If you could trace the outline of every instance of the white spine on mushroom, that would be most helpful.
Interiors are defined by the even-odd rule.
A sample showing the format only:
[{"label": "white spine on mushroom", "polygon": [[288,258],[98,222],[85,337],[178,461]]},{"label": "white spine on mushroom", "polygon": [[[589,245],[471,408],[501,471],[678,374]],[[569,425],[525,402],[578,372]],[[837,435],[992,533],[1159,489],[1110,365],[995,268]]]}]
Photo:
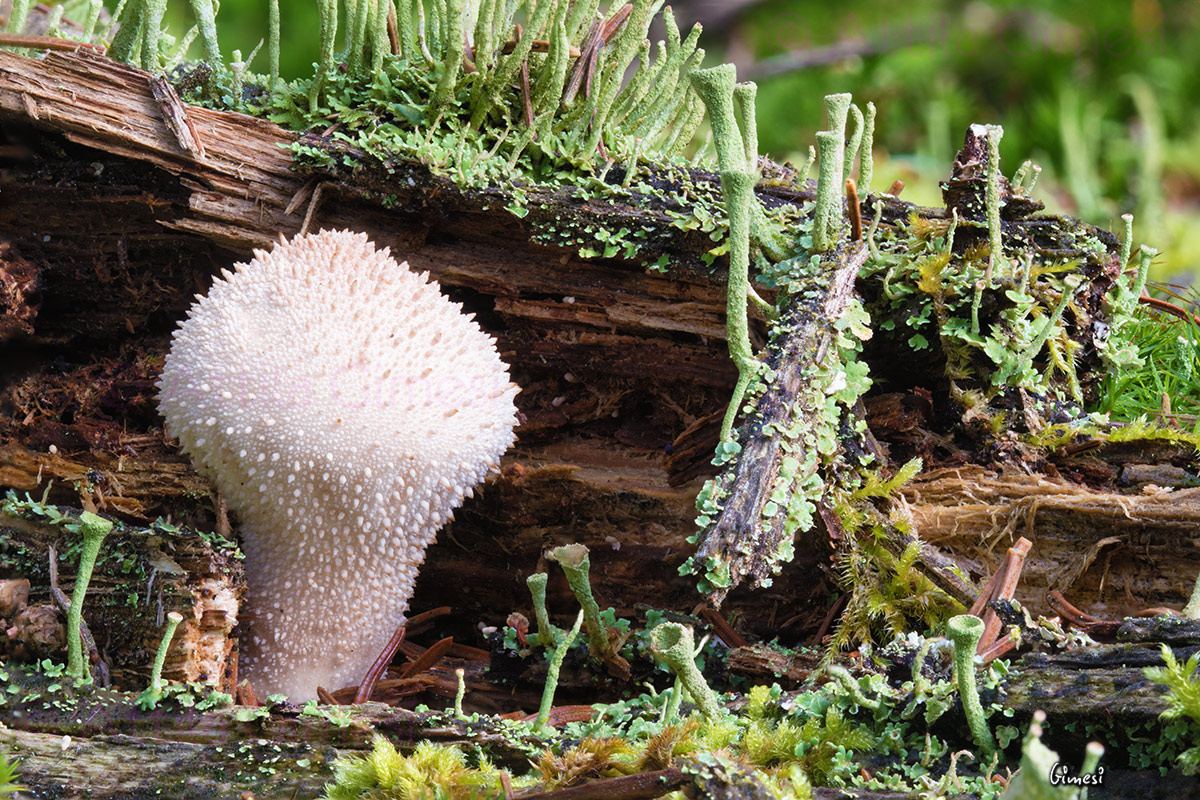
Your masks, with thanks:
[{"label": "white spine on mushroom", "polygon": [[426,277],[375,248],[363,234],[324,231],[283,244],[216,280],[175,334],[161,375],[159,405],[169,431],[239,515],[246,556],[248,635],[243,639],[241,665],[260,696],[281,691],[296,701],[314,698],[317,685],[332,689],[357,684],[403,618],[425,550],[465,496],[493,468],[514,439],[516,391],[490,337]]}]

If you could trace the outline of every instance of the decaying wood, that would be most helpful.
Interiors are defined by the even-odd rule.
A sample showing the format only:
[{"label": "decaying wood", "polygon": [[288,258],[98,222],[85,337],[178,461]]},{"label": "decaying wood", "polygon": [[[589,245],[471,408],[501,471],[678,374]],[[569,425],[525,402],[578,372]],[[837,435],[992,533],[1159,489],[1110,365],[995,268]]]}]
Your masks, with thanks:
[{"label": "decaying wood", "polygon": [[[141,687],[157,640],[158,601],[209,628],[224,649],[200,670],[169,658],[167,675],[203,680],[225,670],[233,614],[205,612],[196,590],[207,579],[220,582],[220,597],[236,596],[237,573],[201,536],[153,534],[146,525],[160,515],[213,531],[217,517],[208,487],[163,437],[152,388],[172,327],[217,270],[304,228],[362,229],[433,278],[493,333],[520,386],[521,436],[497,479],[465,506],[429,554],[412,607],[453,606],[457,642],[480,644],[476,623],[500,624],[512,610],[530,611],[522,577],[542,567],[547,547],[577,541],[591,545],[592,582],[600,601],[630,619],[640,604],[683,610],[697,602],[692,579],[676,575],[691,548],[695,495],[705,477],[735,372],[725,349],[723,273],[705,266],[708,235],[674,228],[661,207],[589,200],[567,190],[532,187],[524,221],[503,210],[509,199],[495,189],[465,189],[417,164],[296,171],[286,145],[301,138],[263,120],[179,104],[140,71],[86,52],[52,53],[36,60],[0,50],[0,385],[0,486],[39,496],[50,486],[49,502],[78,507],[82,493],[130,524],[110,545],[134,547],[137,564],[161,564],[150,587],[155,614],[146,613],[146,585],[131,593],[115,562],[102,562],[92,592],[132,596],[128,617],[92,617],[102,647],[122,652],[113,677],[127,688]],[[1164,603],[1181,605],[1200,565],[1193,529],[1200,512],[1194,490],[1162,490],[1194,472],[1194,456],[1179,452],[1122,453],[1112,446],[1104,455],[1059,453],[1048,461],[1064,478],[964,467],[925,474],[905,488],[906,509],[929,550],[925,567],[954,597],[974,599],[955,567],[984,578],[1018,535],[1034,543],[1016,597],[1035,611],[1045,611],[1041,594],[1057,588],[1084,610],[1112,615]],[[61,715],[24,716],[21,729],[0,734],[29,754],[22,771],[55,788],[84,768],[98,798],[159,791],[177,797],[232,796],[233,789],[253,785],[256,797],[315,796],[329,775],[326,747],[365,750],[371,732],[485,744],[501,758],[527,756],[502,737],[454,724],[432,729],[407,712],[368,705],[345,728],[292,710],[263,721],[237,721],[235,713],[140,712],[96,702],[83,722],[64,727]],[[797,302],[790,336],[771,362],[779,375],[748,425],[742,458],[748,465],[710,552],[726,552],[755,581],[767,576],[763,555],[780,545],[778,522],[766,523],[760,515],[781,457],[765,423],[785,418],[803,380],[799,372],[831,339],[827,324],[850,295],[862,249],[846,253],[816,323]],[[1078,656],[1045,656],[1009,694],[1021,716],[1038,707],[1065,713],[1114,686],[1130,687],[1129,708],[1148,719],[1162,708],[1135,665],[1117,666],[1117,658],[1152,659],[1152,645],[1114,647],[1082,684]],[[801,638],[825,616],[827,550],[802,547],[770,589],[730,594],[746,634]],[[639,229],[647,233],[637,259],[579,257],[578,244],[534,239],[551,222],[573,231]],[[0,537],[29,544],[30,560],[4,566],[45,592],[45,551],[65,535],[60,529],[10,515],[0,520]],[[734,650],[733,669],[768,680],[772,671],[799,680],[811,669],[800,657],[783,661],[750,645]],[[1029,205],[1009,204],[1005,232],[1053,252],[1066,252],[1051,221],[1016,219]],[[875,196],[864,203],[887,224],[908,219],[915,207]],[[562,619],[576,604],[561,574],[551,571],[550,610]],[[763,546],[744,557],[733,552],[738,528],[752,530]],[[951,185],[965,206],[977,201],[978,176]],[[765,203],[797,202],[805,196],[784,188],[759,190]],[[671,275],[647,274],[643,265],[668,254]],[[1116,494],[1110,484],[1124,480],[1143,494]],[[446,675],[428,675],[428,686],[451,687]],[[965,228],[956,246],[982,234]],[[384,679],[379,691],[408,691]]]},{"label": "decaying wood", "polygon": [[1015,470],[1000,472],[975,466],[939,469],[921,475],[901,490],[914,524],[924,541],[954,556],[973,573],[983,575],[994,573],[1010,547],[1022,536],[1033,542],[1015,597],[1030,610],[1051,616],[1048,593],[1057,589],[1078,608],[1093,614],[1118,618],[1151,606],[1183,607],[1200,571],[1200,545],[1194,534],[1200,513],[1200,489],[1170,489],[1149,484],[1142,494],[1121,494],[1089,488],[1067,480]]},{"label": "decaying wood", "polygon": [[[34,790],[51,793],[86,776],[93,799],[151,795],[187,798],[231,796],[248,789],[260,800],[319,796],[322,785],[331,779],[331,757],[366,752],[374,732],[384,733],[404,750],[423,740],[486,746],[501,768],[525,765],[532,740],[479,723],[431,717],[375,703],[333,709],[340,719],[304,714],[296,706],[261,709],[261,718],[238,719],[248,709],[231,707],[201,712],[165,701],[162,708],[145,712],[130,706],[131,697],[98,690],[73,711],[69,739],[65,740],[60,716],[42,707],[40,698],[22,708],[20,730],[0,729],[0,743],[22,754],[23,775]],[[1119,635],[1123,643],[1075,649],[1056,654],[1029,654],[1017,661],[1003,689],[1005,706],[1015,711],[1006,724],[1025,725],[1037,709],[1045,710],[1056,723],[1047,743],[1065,753],[1079,752],[1086,740],[1081,725],[1071,734],[1066,723],[1105,720],[1115,744],[1119,736],[1153,722],[1166,707],[1161,688],[1143,677],[1142,667],[1162,665],[1157,642],[1168,639],[1181,659],[1200,647],[1200,622],[1161,619],[1126,622]],[[657,797],[633,793],[662,777],[653,773],[641,777],[598,782],[569,794],[548,794],[546,799],[603,796]],[[1137,785],[1138,775],[1111,768],[1125,787]],[[705,773],[680,761],[688,782]],[[44,689],[50,680],[26,686],[17,697]],[[958,716],[948,712],[942,724],[963,726]],[[1181,775],[1170,775],[1177,789],[1189,785]],[[845,796],[886,798],[892,795],[860,793]],[[662,786],[680,785],[669,780]]]},{"label": "decaying wood", "polygon": [[[853,296],[855,279],[867,256],[866,245],[854,242],[827,267],[828,275],[814,285],[815,298],[798,292],[781,315],[779,339],[768,345],[767,366],[775,375],[739,433],[740,452],[720,514],[701,534],[695,557],[701,565],[712,557],[728,565],[731,587],[748,579],[751,585],[769,584],[779,551],[792,537],[784,532],[786,508],[768,516],[764,511],[774,489],[785,456],[791,456],[802,464],[810,457],[819,460],[814,447],[794,432],[819,429],[825,403],[816,401],[807,375],[824,362],[830,347],[836,347],[838,332],[834,326]],[[719,606],[730,587],[716,586],[710,598]],[[792,483],[796,492],[811,474],[812,470],[796,475]],[[790,430],[795,442],[785,437]]]},{"label": "decaying wood", "polygon": [[[644,587],[621,602],[662,602],[665,593],[690,604],[695,590],[674,572],[687,549],[696,484],[671,485],[666,450],[694,421],[722,408],[735,374],[725,354],[721,276],[700,262],[711,241],[670,227],[668,217],[631,207],[594,203],[554,190],[533,193],[526,223],[512,216],[493,191],[464,191],[419,165],[401,165],[390,183],[367,192],[332,176],[297,175],[284,145],[298,136],[262,120],[189,106],[184,113],[207,152],[203,160],[180,148],[142,71],[83,53],[54,54],[35,60],[0,52],[0,126],[14,146],[4,153],[7,186],[0,199],[0,240],[6,240],[0,287],[16,286],[10,307],[0,293],[1,321],[13,330],[10,411],[0,423],[0,484],[39,495],[53,478],[52,503],[78,503],[71,485],[88,478],[103,495],[102,510],[145,520],[170,514],[211,530],[213,518],[207,487],[162,438],[152,387],[170,330],[217,269],[299,230],[307,214],[312,226],[361,229],[434,277],[493,333],[522,390],[520,441],[497,482],[464,508],[429,556],[414,607],[454,604],[467,631],[474,627],[476,607],[502,621],[546,546],[581,541],[591,543],[599,593],[605,581]],[[622,259],[583,260],[574,250],[531,243],[528,224],[540,216],[579,230],[647,227],[653,232],[639,261],[677,248],[682,275],[656,276]],[[552,613],[566,614],[572,602],[564,583],[551,585]],[[487,572],[460,589],[461,577],[482,565]],[[32,282],[40,289],[35,298],[18,289]]]}]

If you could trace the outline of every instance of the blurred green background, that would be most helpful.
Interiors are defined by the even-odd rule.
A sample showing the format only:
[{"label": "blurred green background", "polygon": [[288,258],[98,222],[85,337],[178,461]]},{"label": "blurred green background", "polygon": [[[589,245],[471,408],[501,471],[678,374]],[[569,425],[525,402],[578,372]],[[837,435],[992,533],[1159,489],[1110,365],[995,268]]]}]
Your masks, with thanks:
[{"label": "blurred green background", "polygon": [[[1200,54],[1200,2],[1068,0],[1035,4],[995,0],[960,3],[937,0],[852,0],[820,4],[781,0],[676,1],[671,4],[682,26],[702,21],[709,62],[735,61],[741,77],[759,82],[760,150],[776,159],[800,163],[822,124],[822,96],[831,92],[852,92],[860,105],[870,100],[878,106],[876,190],[886,188],[895,177],[906,181],[905,198],[924,203],[939,203],[938,180],[945,177],[968,123],[1001,123],[1005,130],[1001,148],[1004,172],[1010,174],[1028,157],[1045,168],[1036,194],[1050,209],[1077,214],[1093,223],[1119,230],[1121,213],[1135,213],[1135,237],[1162,250],[1153,278],[1187,280],[1200,273]],[[282,1],[282,70],[285,77],[310,76],[316,48],[317,4]],[[266,0],[222,0],[218,20],[223,50],[249,53],[266,32]]]}]

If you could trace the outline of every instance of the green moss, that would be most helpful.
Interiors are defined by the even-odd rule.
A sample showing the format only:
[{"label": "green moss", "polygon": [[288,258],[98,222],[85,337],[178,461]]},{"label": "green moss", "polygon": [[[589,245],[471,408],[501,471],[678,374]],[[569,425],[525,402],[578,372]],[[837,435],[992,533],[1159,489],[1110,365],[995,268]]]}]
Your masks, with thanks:
[{"label": "green moss", "polygon": [[335,780],[326,789],[326,800],[353,800],[366,797],[386,797],[395,800],[424,800],[435,797],[458,800],[505,797],[498,770],[485,759],[479,759],[472,765],[460,747],[421,741],[409,755],[401,754],[389,740],[377,734],[373,741],[371,752],[367,756],[341,759],[335,765]]},{"label": "green moss", "polygon": [[[1200,732],[1200,675],[1196,672],[1200,666],[1200,653],[1193,653],[1184,664],[1178,661],[1170,647],[1163,643],[1161,650],[1165,667],[1144,667],[1143,672],[1147,679],[1167,687],[1169,691],[1166,698],[1169,707],[1161,715],[1163,719],[1186,721],[1190,728],[1192,743],[1196,742]],[[1177,762],[1186,775],[1194,775],[1200,772],[1200,745],[1195,744],[1177,755]]]}]

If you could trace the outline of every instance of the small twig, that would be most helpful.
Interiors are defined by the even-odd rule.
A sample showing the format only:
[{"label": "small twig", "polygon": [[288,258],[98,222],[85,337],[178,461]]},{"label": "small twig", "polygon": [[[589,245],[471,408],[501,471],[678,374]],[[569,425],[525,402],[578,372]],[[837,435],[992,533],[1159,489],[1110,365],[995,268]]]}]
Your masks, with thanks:
[{"label": "small twig", "polygon": [[309,201],[300,231],[300,235],[304,235],[308,232],[317,208],[319,204],[321,195],[327,183],[322,182],[316,186]]},{"label": "small twig", "polygon": [[614,778],[590,781],[584,784],[522,796],[520,800],[653,800],[686,785],[690,780],[679,767]]},{"label": "small twig", "polygon": [[[536,53],[548,53],[550,49],[550,43],[545,40],[534,39],[532,43],[531,52]],[[506,55],[510,54],[515,50],[516,46],[519,42],[519,36],[514,40],[510,40],[505,43],[502,48],[502,53]],[[569,58],[579,58],[581,54],[580,50],[573,45],[569,47],[568,54]]]},{"label": "small twig", "polygon": [[710,607],[705,607],[700,611],[700,615],[710,626],[717,637],[729,648],[745,647],[750,643],[731,626],[721,613]]},{"label": "small twig", "polygon": [[403,667],[400,674],[400,678],[410,678],[431,668],[449,651],[453,644],[453,637],[446,637],[428,648],[413,661]]},{"label": "small twig", "polygon": [[607,20],[596,20],[590,29],[564,93],[563,103],[568,105],[573,102],[581,87],[585,98],[590,96],[592,80],[597,66],[600,52],[611,40],[621,28],[632,12],[632,4],[625,4]]},{"label": "small twig", "polygon": [[1011,651],[1017,645],[1011,636],[1002,636],[994,644],[980,655],[982,663],[987,664]]},{"label": "small twig", "polygon": [[1074,627],[1088,633],[1096,633],[1102,635],[1111,635],[1121,626],[1119,621],[1099,618],[1082,611],[1066,600],[1063,594],[1057,590],[1051,590],[1049,605],[1053,611]]},{"label": "small twig", "polygon": [[[558,706],[551,708],[547,721],[548,725],[554,727],[572,722],[586,722],[596,715],[596,709],[589,705],[568,705],[566,706]],[[539,714],[533,713],[519,717],[523,722],[534,722]]]},{"label": "small twig", "polygon": [[415,635],[424,631],[432,620],[445,615],[450,614],[452,610],[450,606],[441,606],[420,613],[409,618],[406,623],[406,627],[410,635]]},{"label": "small twig", "polygon": [[1027,554],[1033,545],[1028,539],[1021,537],[1007,552],[1004,562],[982,591],[971,609],[971,613],[977,615],[981,612],[985,627],[976,651],[979,656],[992,649],[997,640],[1002,623],[998,615],[987,605],[999,599],[1013,600]]},{"label": "small twig", "polygon": [[534,123],[534,112],[532,104],[528,60],[522,62],[520,69],[524,117],[526,126],[531,128]]},{"label": "small twig", "polygon": [[301,186],[295,193],[289,201],[284,210],[284,214],[289,216],[293,214],[300,205],[306,202],[312,194],[318,183],[318,179],[313,178]]},{"label": "small twig", "polygon": [[857,241],[862,239],[862,223],[861,210],[857,193],[855,181],[851,178],[846,178],[846,189],[848,209],[851,225],[851,240]]},{"label": "small twig", "polygon": [[406,626],[403,622],[396,630],[375,661],[367,671],[354,696],[353,703],[358,704],[367,702],[376,684],[403,641],[406,634]]},{"label": "small twig", "polygon": [[0,33],[0,46],[23,47],[35,49],[73,52],[81,49],[85,49],[104,54],[105,49],[102,45],[55,37],[22,34]]},{"label": "small twig", "polygon": [[390,53],[394,56],[400,56],[400,41],[398,27],[398,22],[396,9],[394,4],[389,4],[387,19],[387,31]]},{"label": "small twig", "polygon": [[906,184],[901,180],[897,179],[891,185],[886,193],[898,199]]},{"label": "small twig", "polygon": [[827,612],[821,624],[816,633],[809,641],[810,646],[819,646],[831,627],[838,614],[844,606],[847,599],[847,595],[843,594],[837,597]]},{"label": "small twig", "polygon": [[235,693],[238,704],[251,707],[257,707],[261,706],[252,685],[248,679],[236,686]]},{"label": "small twig", "polygon": [[1164,312],[1171,314],[1187,322],[1200,326],[1200,317],[1191,314],[1181,307],[1177,305],[1161,299],[1152,297],[1146,295],[1142,295],[1137,299],[1143,304]]}]

